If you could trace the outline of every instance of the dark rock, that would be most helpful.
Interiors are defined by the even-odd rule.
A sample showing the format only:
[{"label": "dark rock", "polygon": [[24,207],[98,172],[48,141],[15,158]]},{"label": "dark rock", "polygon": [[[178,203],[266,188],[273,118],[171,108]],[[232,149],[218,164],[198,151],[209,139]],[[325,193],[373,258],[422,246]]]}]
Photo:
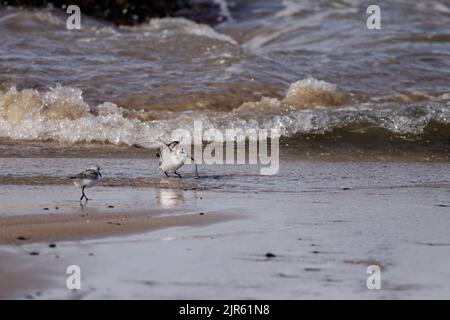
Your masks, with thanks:
[{"label": "dark rock", "polygon": [[200,215],[204,215],[204,212],[200,212],[199,216]]},{"label": "dark rock", "polygon": [[33,256],[35,256],[39,255],[39,252],[37,252],[33,251],[33,252],[28,253]]},{"label": "dark rock", "polygon": [[22,236],[20,236],[16,239],[23,241],[24,241],[28,239]]},{"label": "dark rock", "polygon": [[48,211],[50,209],[48,208],[43,208],[43,210]]},{"label": "dark rock", "polygon": [[0,5],[18,6],[25,7],[46,7],[51,3],[56,8],[66,10],[68,4],[79,6],[83,14],[110,21],[118,25],[133,25],[145,22],[152,18],[175,17],[183,17],[198,22],[213,25],[217,24],[225,20],[225,16],[221,12],[220,5],[213,0],[124,0],[74,0],[70,1],[62,0],[9,0],[6,2],[1,0]]},{"label": "dark rock", "polygon": [[52,243],[48,245],[50,246],[48,247],[52,248],[56,248],[56,244]]},{"label": "dark rock", "polygon": [[271,259],[269,258],[274,258],[277,256],[274,254],[269,252],[265,254],[265,257]]},{"label": "dark rock", "polygon": [[114,206],[112,205],[108,205],[108,208],[114,208]]}]

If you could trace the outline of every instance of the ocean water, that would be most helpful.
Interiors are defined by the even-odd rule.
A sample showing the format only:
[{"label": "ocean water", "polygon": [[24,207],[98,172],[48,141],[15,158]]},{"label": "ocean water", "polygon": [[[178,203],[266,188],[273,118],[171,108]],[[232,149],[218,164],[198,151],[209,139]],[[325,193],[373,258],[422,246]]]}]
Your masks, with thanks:
[{"label": "ocean water", "polygon": [[38,155],[51,157],[61,145],[68,151],[75,146],[89,155],[102,148],[120,147],[125,155],[129,146],[144,141],[156,147],[159,140],[168,140],[175,129],[193,130],[193,121],[201,121],[205,129],[256,128],[278,129],[282,136],[282,147],[295,155],[342,155],[359,160],[371,155],[395,154],[405,159],[449,161],[450,150],[450,4],[446,1],[380,1],[382,30],[369,30],[366,26],[368,1],[340,0],[299,1],[291,0],[230,0],[220,2],[227,21],[213,28],[181,18],[156,19],[138,26],[117,26],[85,16],[82,17],[82,30],[65,30],[66,13],[55,9],[22,9],[0,6],[0,150],[23,156]]}]

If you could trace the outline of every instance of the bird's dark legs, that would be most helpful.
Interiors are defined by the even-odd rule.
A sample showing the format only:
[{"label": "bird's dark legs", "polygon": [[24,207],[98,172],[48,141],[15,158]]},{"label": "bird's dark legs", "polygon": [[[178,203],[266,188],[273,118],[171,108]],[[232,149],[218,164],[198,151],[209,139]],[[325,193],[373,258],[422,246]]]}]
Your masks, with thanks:
[{"label": "bird's dark legs", "polygon": [[195,167],[196,177],[199,178],[197,164],[196,165],[195,161],[193,157],[190,157],[191,159],[194,163]]},{"label": "bird's dark legs", "polygon": [[[175,174],[180,178],[182,178],[182,176],[178,173],[175,171],[174,170],[174,174]],[[165,170],[164,172],[167,177],[171,177],[170,176]]]},{"label": "bird's dark legs", "polygon": [[86,200],[86,201],[90,200],[85,194],[84,192],[85,188],[86,187],[82,187],[82,195],[80,199],[80,201],[82,201],[84,197]]}]

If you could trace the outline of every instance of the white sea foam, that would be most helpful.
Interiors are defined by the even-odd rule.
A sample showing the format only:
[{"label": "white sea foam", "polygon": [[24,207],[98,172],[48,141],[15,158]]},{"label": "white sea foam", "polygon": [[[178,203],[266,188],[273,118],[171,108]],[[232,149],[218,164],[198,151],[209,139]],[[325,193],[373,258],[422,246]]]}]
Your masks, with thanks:
[{"label": "white sea foam", "polygon": [[347,104],[351,102],[351,96],[337,87],[337,85],[315,79],[310,77],[296,82],[290,85],[289,89],[283,102],[284,103],[292,105],[298,108],[322,105],[325,106],[337,106]]},{"label": "white sea foam", "polygon": [[85,143],[94,142],[130,145],[144,141],[158,145],[157,139],[169,140],[173,131],[177,129],[193,130],[193,121],[202,121],[203,129],[216,128],[220,130],[257,128],[266,129],[278,129],[283,136],[290,137],[299,134],[322,134],[345,128],[363,133],[369,128],[380,128],[399,135],[421,135],[432,122],[447,128],[450,123],[450,106],[441,96],[435,101],[423,102],[406,106],[388,105],[354,104],[335,106],[336,101],[347,101],[349,95],[332,84],[312,79],[305,79],[291,85],[284,99],[268,98],[244,104],[232,112],[221,112],[183,111],[166,114],[163,118],[151,120],[141,114],[148,111],[137,111],[133,113],[110,102],[106,102],[96,106],[89,106],[82,97],[82,90],[58,85],[43,92],[31,89],[18,90],[14,87],[0,93],[0,138],[8,138],[18,140],[50,140],[68,143]]},{"label": "white sea foam", "polygon": [[209,26],[204,24],[200,24],[183,18],[154,18],[149,21],[149,23],[137,26],[129,27],[122,27],[123,29],[127,29],[148,32],[157,32],[165,36],[182,35],[182,34],[191,35],[212,39],[237,45],[237,42],[231,37],[225,34],[220,33],[216,31]]}]

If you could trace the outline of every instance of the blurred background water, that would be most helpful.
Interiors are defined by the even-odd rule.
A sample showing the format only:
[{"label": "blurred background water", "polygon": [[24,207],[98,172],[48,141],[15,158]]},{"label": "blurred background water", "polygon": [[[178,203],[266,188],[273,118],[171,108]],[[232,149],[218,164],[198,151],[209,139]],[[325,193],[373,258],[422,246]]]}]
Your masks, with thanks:
[{"label": "blurred background water", "polygon": [[192,120],[201,120],[205,128],[279,128],[286,146],[305,154],[304,148],[342,154],[347,152],[356,157],[370,152],[387,153],[394,151],[408,158],[412,154],[423,155],[422,160],[438,159],[448,161],[450,152],[450,7],[448,1],[380,1],[382,30],[369,30],[366,25],[368,1],[342,0],[297,1],[293,0],[228,0],[215,2],[205,19],[186,14],[189,20],[179,14],[174,17],[144,19],[135,23],[122,23],[82,13],[82,30],[66,30],[67,13],[57,7],[21,8],[4,5],[0,10],[0,140],[6,150],[11,144],[24,152],[31,151],[29,141],[74,144],[102,143],[125,146],[144,140],[169,139],[172,130],[179,128],[192,129]]}]

